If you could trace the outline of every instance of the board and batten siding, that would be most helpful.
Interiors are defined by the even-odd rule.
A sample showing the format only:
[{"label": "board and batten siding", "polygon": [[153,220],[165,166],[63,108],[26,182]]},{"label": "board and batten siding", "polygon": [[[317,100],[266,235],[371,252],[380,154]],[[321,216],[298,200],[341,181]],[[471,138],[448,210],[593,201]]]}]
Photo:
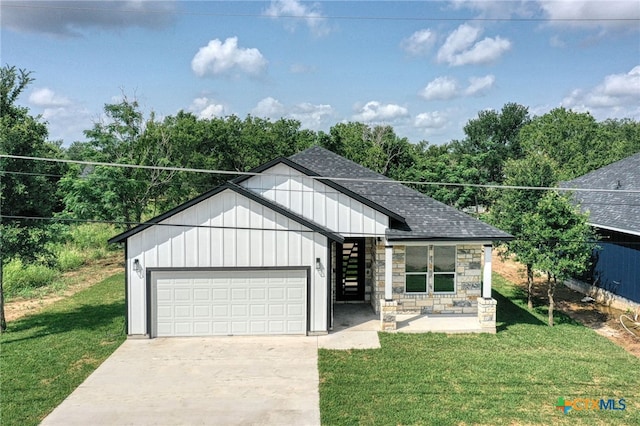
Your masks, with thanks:
[{"label": "board and batten siding", "polygon": [[280,163],[264,171],[260,175],[251,177],[240,184],[246,188],[312,221],[346,237],[379,236],[383,237],[389,224],[388,216],[362,203],[315,179],[311,178],[284,164]]},{"label": "board and batten siding", "polygon": [[[231,190],[225,190],[182,211],[167,219],[128,238],[127,244],[128,304],[129,335],[147,334],[147,325],[145,272],[138,274],[133,269],[134,259],[138,259],[144,269],[149,268],[248,267],[311,266],[310,299],[310,331],[327,331],[327,325],[327,237],[312,231],[299,223]],[[316,270],[316,257],[321,259],[322,269]]]}]

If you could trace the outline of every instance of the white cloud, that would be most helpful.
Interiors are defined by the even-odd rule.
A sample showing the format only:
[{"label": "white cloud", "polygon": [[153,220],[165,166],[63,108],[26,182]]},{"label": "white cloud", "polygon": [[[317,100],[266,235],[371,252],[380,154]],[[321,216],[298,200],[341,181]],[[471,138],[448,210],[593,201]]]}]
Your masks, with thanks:
[{"label": "white cloud", "polygon": [[431,112],[427,112],[421,113],[417,115],[414,121],[414,126],[419,128],[428,129],[439,129],[444,127],[448,123],[448,118],[446,114],[439,111],[435,111]]},{"label": "white cloud", "polygon": [[597,118],[624,117],[638,118],[640,115],[640,64],[627,73],[621,74],[612,74],[605,77],[602,83],[589,90],[575,89],[566,97],[561,101],[563,106],[579,111],[591,111]]},{"label": "white cloud", "polygon": [[222,42],[218,39],[211,40],[208,45],[200,48],[192,60],[191,65],[195,74],[201,77],[208,75],[217,75],[229,73],[231,70],[236,69],[249,74],[259,74],[267,67],[267,61],[258,49],[254,48],[242,48],[238,47],[238,37],[231,37]]},{"label": "white cloud", "polygon": [[509,40],[499,37],[492,38],[488,37],[478,41],[478,39],[482,32],[482,29],[466,24],[462,24],[448,36],[445,42],[438,51],[437,58],[438,62],[445,62],[452,66],[456,66],[472,64],[482,64],[495,61],[511,48],[511,43]]},{"label": "white cloud", "polygon": [[21,1],[2,1],[2,25],[14,31],[46,33],[59,36],[79,36],[91,29],[116,30],[123,28],[135,27],[159,30],[172,24],[176,19],[175,11],[177,2],[173,0],[160,2],[136,0],[124,1],[97,1],[90,5],[85,1],[55,1],[56,11],[44,6],[42,1],[19,0]]},{"label": "white cloud", "polygon": [[222,117],[226,115],[226,109],[224,105],[215,103],[215,101],[210,99],[206,97],[200,97],[193,100],[188,110],[194,113],[201,119],[210,119],[216,117]]},{"label": "white cloud", "polygon": [[37,89],[32,92],[29,97],[29,102],[36,106],[43,107],[61,107],[70,105],[71,101],[67,98],[63,96],[58,95],[52,90],[48,88],[40,88],[42,89]]},{"label": "white cloud", "polygon": [[33,107],[34,112],[41,115],[43,120],[47,122],[47,127],[49,136],[49,140],[63,140],[67,146],[72,142],[78,140],[85,140],[83,131],[93,128],[93,122],[91,114],[83,105],[65,96],[58,94],[47,87],[36,89],[29,94],[28,101]]},{"label": "white cloud", "polygon": [[267,118],[276,119],[280,118],[284,115],[285,107],[277,100],[271,97],[267,97],[258,102],[258,104],[252,109],[251,114],[258,117],[263,117]]},{"label": "white cloud", "polygon": [[401,42],[401,47],[408,53],[415,56],[423,55],[429,52],[434,45],[436,36],[430,29],[423,29],[413,33],[412,35]]},{"label": "white cloud", "polygon": [[251,114],[255,116],[276,120],[283,118],[288,118],[296,120],[300,122],[302,128],[314,130],[320,130],[328,125],[328,120],[334,115],[334,110],[330,105],[324,104],[315,105],[311,103],[307,102],[300,103],[291,108],[287,107],[277,100],[272,97],[268,97],[263,99],[252,109]]},{"label": "white cloud", "polygon": [[495,76],[490,74],[482,77],[477,77],[473,76],[469,78],[469,84],[463,91],[456,79],[446,76],[436,78],[426,85],[418,94],[426,100],[448,100],[462,96],[481,96],[487,93],[493,86],[495,82]]},{"label": "white cloud", "polygon": [[542,9],[553,25],[588,28],[628,28],[637,30],[638,26],[637,22],[640,18],[640,5],[637,0],[608,0],[604,1],[584,0],[555,0],[549,1],[545,0],[539,2]]},{"label": "white cloud", "polygon": [[301,18],[304,21],[311,32],[317,37],[326,35],[330,32],[330,28],[327,23],[326,17],[320,12],[318,3],[308,3],[304,4],[297,0],[276,0],[271,2],[270,6],[265,10],[264,15],[276,18],[283,17],[288,18],[286,22],[287,27],[293,32]]},{"label": "white cloud", "polygon": [[420,96],[427,100],[446,100],[454,98],[458,95],[458,83],[453,77],[438,77],[428,83],[426,87],[419,92]]},{"label": "white cloud", "polygon": [[363,107],[359,108],[359,112],[353,116],[354,121],[369,122],[373,122],[382,121],[386,122],[395,120],[406,117],[409,115],[407,108],[401,106],[396,104],[383,104],[377,101],[371,101],[366,103]]},{"label": "white cloud", "polygon": [[313,130],[319,130],[327,124],[327,120],[333,115],[334,111],[331,105],[325,104],[314,105],[310,103],[301,103],[297,105],[289,115],[293,119],[300,121],[302,128]]},{"label": "white cloud", "polygon": [[490,74],[483,77],[470,77],[469,80],[470,84],[465,91],[466,96],[480,96],[484,94],[492,88],[495,82],[495,76]]}]

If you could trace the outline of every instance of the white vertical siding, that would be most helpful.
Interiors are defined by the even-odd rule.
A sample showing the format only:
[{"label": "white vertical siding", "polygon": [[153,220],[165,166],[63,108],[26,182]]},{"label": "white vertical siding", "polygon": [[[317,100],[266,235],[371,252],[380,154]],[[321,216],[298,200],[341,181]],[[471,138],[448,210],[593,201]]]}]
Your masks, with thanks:
[{"label": "white vertical siding", "polygon": [[384,236],[389,223],[389,218],[385,215],[366,205],[316,180],[311,178],[284,164],[280,163],[267,170],[261,175],[251,177],[240,184],[245,187],[267,198],[308,219],[344,236]]},{"label": "white vertical siding", "polygon": [[[152,226],[132,236],[127,240],[129,293],[129,334],[146,334],[146,296],[145,273],[138,275],[133,270],[133,259],[139,259],[143,268],[166,267],[249,267],[306,266],[311,267],[310,299],[310,331],[327,331],[326,307],[326,274],[315,270],[315,259],[320,258],[323,265],[327,266],[327,238],[276,212],[231,190],[226,190],[175,215],[158,225]],[[163,226],[170,224],[181,226]]]}]

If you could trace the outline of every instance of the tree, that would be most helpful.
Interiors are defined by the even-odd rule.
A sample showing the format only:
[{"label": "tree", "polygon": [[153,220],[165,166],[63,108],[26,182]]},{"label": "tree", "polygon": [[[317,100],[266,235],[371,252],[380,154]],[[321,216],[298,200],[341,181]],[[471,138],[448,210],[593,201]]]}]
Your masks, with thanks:
[{"label": "tree", "polygon": [[394,178],[400,178],[407,169],[413,165],[414,159],[412,146],[407,139],[398,137],[391,126],[379,126],[371,127],[361,122],[350,122],[348,123],[339,123],[331,128],[329,134],[321,134],[319,139],[322,146],[344,157],[384,175]]},{"label": "tree", "polygon": [[577,113],[562,107],[553,110],[546,114],[535,118],[528,124],[522,128],[520,133],[522,147],[526,153],[543,153],[557,162],[558,166],[557,172],[559,180],[569,180],[585,174],[594,169],[604,165],[598,162],[594,163],[594,158],[603,156],[604,152],[598,148],[598,122],[588,113]]},{"label": "tree", "polygon": [[119,103],[105,105],[104,110],[109,121],[105,123],[96,123],[92,129],[84,132],[90,140],[82,151],[77,144],[74,150],[91,156],[88,160],[115,164],[147,166],[151,168],[143,168],[112,166],[90,166],[76,167],[60,181],[67,212],[78,218],[117,221],[129,228],[141,221],[151,202],[162,194],[175,172],[160,170],[153,167],[171,166],[173,146],[153,116],[145,120],[137,102],[129,101],[126,97]]},{"label": "tree", "polygon": [[[478,117],[468,121],[464,128],[466,138],[461,141],[453,141],[451,145],[452,155],[462,162],[478,171],[476,182],[467,183],[486,184],[499,184],[504,181],[503,166],[506,160],[521,158],[522,150],[520,143],[520,129],[530,121],[527,107],[514,103],[506,103],[499,112],[495,110],[485,110],[478,113]],[[476,189],[473,199],[485,205],[491,205],[491,193],[483,189]]]},{"label": "tree", "polygon": [[470,186],[454,185],[476,182],[479,178],[479,171],[471,163],[469,155],[455,156],[451,154],[451,145],[429,145],[425,141],[413,146],[414,152],[412,156],[413,160],[402,171],[397,178],[401,180],[427,182],[445,182],[453,185],[411,185],[417,190],[443,203],[460,208],[471,205],[476,205],[476,188]]},{"label": "tree", "polygon": [[549,304],[548,313],[548,321],[550,327],[554,325],[553,313],[554,309],[554,292],[558,282],[580,273],[587,269],[592,251],[595,246],[595,234],[592,229],[587,223],[587,216],[579,213],[566,196],[550,190],[538,203],[536,213],[528,213],[524,215],[522,237],[537,246],[537,251],[533,263],[533,267],[547,273],[547,292]]},{"label": "tree", "polygon": [[[65,167],[54,163],[2,157],[0,161],[0,212],[2,216],[0,223],[0,317],[0,330],[6,330],[6,322],[4,316],[4,294],[2,290],[2,263],[17,256],[27,260],[33,260],[45,252],[45,242],[51,235],[45,221],[30,219],[34,217],[47,218],[61,209],[60,201],[56,196],[56,184]],[[30,72],[10,66],[0,67],[0,154],[7,155],[57,158],[61,155],[60,146],[46,142],[47,128],[40,118],[31,116],[27,108],[16,105],[17,99],[33,80]]]},{"label": "tree", "polygon": [[[489,212],[489,220],[499,228],[513,235],[515,239],[502,245],[504,255],[515,255],[516,259],[525,265],[527,280],[527,301],[529,308],[533,308],[532,296],[533,276],[533,266],[537,253],[536,243],[524,234],[524,215],[535,213],[540,200],[548,192],[544,190],[510,189],[503,189],[498,195]],[[507,161],[504,166],[505,176],[504,184],[510,186],[537,187],[550,187],[556,184],[555,170],[556,166],[554,162],[543,154],[534,153],[523,159]]]}]

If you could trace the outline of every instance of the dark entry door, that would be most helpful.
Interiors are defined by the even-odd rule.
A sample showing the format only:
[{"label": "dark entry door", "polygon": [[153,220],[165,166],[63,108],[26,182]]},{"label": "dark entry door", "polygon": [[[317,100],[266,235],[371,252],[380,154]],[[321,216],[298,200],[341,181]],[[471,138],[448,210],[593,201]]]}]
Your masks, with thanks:
[{"label": "dark entry door", "polygon": [[364,301],[365,279],[365,238],[346,238],[343,244],[337,244],[336,248],[337,266],[336,270],[337,274],[337,286],[336,299],[339,301]]}]

